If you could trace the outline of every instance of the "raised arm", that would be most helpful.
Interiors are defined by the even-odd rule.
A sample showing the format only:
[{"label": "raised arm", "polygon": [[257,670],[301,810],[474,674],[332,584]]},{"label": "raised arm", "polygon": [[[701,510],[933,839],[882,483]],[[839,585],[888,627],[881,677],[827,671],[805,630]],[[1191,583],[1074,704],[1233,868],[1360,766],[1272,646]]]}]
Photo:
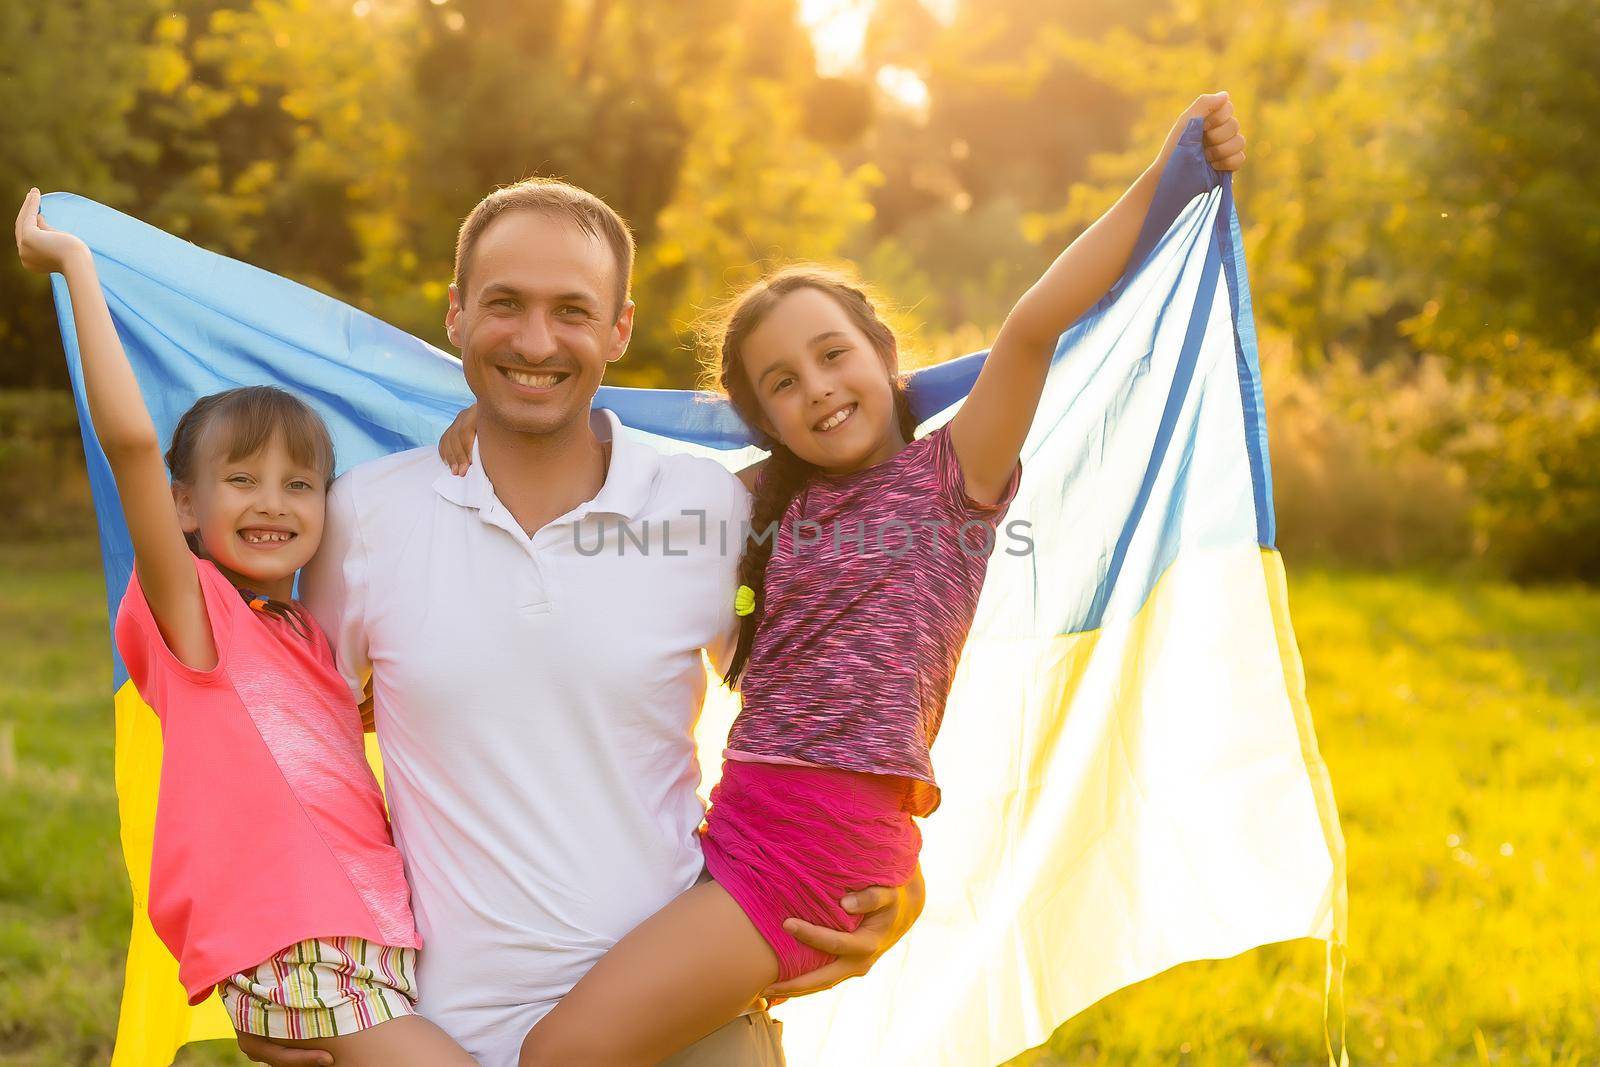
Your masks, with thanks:
[{"label": "raised arm", "polygon": [[16,223],[17,248],[24,267],[38,273],[62,273],[66,278],[75,320],[89,410],[96,435],[111,467],[132,541],[139,580],[154,617],[170,649],[186,665],[203,671],[216,665],[217,656],[193,559],[181,528],[163,460],[159,438],[109,314],[89,248],[76,236],[49,228],[39,211],[40,192],[33,188],[24,201]]},{"label": "raised arm", "polygon": [[1031,425],[1060,335],[1111,288],[1126,268],[1165,165],[1190,118],[1204,117],[1206,155],[1218,170],[1237,170],[1244,160],[1244,142],[1226,92],[1201,96],[1178,118],[1157,158],[1111,208],[1073,242],[1016,304],[1005,321],[965,403],[951,421],[950,438],[961,466],[968,495],[980,503],[997,501],[1009,481]]}]

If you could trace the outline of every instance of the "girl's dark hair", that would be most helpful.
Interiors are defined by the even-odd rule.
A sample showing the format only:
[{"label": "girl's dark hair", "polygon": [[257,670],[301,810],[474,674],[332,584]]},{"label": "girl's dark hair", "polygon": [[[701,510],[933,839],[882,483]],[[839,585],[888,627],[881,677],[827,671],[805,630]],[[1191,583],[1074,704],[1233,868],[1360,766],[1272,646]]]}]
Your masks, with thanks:
[{"label": "girl's dark hair", "polygon": [[[849,274],[819,265],[797,265],[770,274],[734,298],[725,310],[714,371],[717,383],[748,426],[761,433],[762,412],[742,360],[744,342],[784,297],[800,289],[814,289],[834,299],[871,343],[888,368],[895,368],[898,348],[894,334],[882,320],[864,289]],[[735,688],[749,661],[755,634],[764,616],[766,572],[785,511],[818,469],[769,436],[764,442],[772,451],[758,478],[752,504],[751,531],[743,550],[738,570],[739,583],[755,592],[754,611],[743,617],[736,649],[723,681]],[[890,371],[898,427],[905,442],[913,440],[916,424],[900,374]]]},{"label": "girl's dark hair", "polygon": [[[334,477],[335,461],[333,440],[322,418],[302,400],[283,390],[269,385],[236,388],[201,398],[178,420],[165,460],[174,483],[194,485],[203,437],[212,434],[207,446],[220,450],[231,462],[254,454],[280,434],[293,460],[322,474],[325,490]],[[298,604],[264,597],[242,588],[240,592],[247,602],[261,600],[260,610],[285,620],[304,637],[311,631],[303,610]],[[185,534],[191,551],[204,559],[207,555],[197,532]]]}]

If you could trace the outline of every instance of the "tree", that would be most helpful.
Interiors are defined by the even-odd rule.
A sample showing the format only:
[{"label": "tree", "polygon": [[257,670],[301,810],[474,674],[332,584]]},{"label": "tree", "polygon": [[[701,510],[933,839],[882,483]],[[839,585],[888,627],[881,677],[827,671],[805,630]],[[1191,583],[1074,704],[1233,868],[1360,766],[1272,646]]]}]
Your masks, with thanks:
[{"label": "tree", "polygon": [[1464,355],[1513,377],[1529,361],[1541,374],[1550,370],[1552,353],[1578,363],[1600,382],[1600,302],[1595,296],[1600,274],[1600,77],[1596,77],[1596,57],[1600,55],[1600,23],[1592,0],[1550,0],[1514,6],[1478,0],[1453,0],[1434,5],[1427,23],[1430,46],[1419,64],[1420,95],[1434,102],[1434,117],[1411,156],[1430,195],[1425,209],[1411,214],[1403,231],[1406,250],[1435,281],[1427,308],[1409,325],[1420,344]]},{"label": "tree", "polygon": [[[134,193],[114,163],[133,149],[138,139],[127,120],[129,106],[153,57],[146,42],[150,26],[160,18],[166,5],[158,0],[75,0],[46,4],[0,4],[0,80],[11,105],[0,109],[0,200],[14,214],[30,186],[75,192],[118,206],[130,205]],[[67,377],[55,337],[54,315],[43,285],[25,273],[12,254],[0,261],[0,287],[12,297],[0,311],[0,387],[64,385]]]},{"label": "tree", "polygon": [[710,33],[719,56],[708,75],[687,88],[681,100],[685,115],[696,118],[671,200],[660,210],[652,240],[643,248],[635,278],[640,314],[631,380],[639,384],[688,386],[696,379],[695,326],[734,291],[785,261],[838,259],[850,238],[871,220],[869,193],[879,174],[869,165],[847,166],[805,135],[804,89],[817,80],[808,42],[788,3],[741,4],[738,15]]},{"label": "tree", "polygon": [[[1600,85],[1592,69],[1600,38],[1592,3],[1570,0],[1511,6],[1476,0],[1436,0],[1402,9],[1380,0],[1349,6],[1320,2],[1237,7],[1214,0],[1190,0],[1131,30],[1115,30],[1099,41],[1068,40],[1063,44],[1112,79],[1140,89],[1147,103],[1135,140],[1152,144],[1198,78],[1230,90],[1251,134],[1251,164],[1238,178],[1256,310],[1266,327],[1287,333],[1313,368],[1330,352],[1351,352],[1369,367],[1436,355],[1472,388],[1463,423],[1449,439],[1421,443],[1464,463],[1479,504],[1475,521],[1489,553],[1521,577],[1600,574],[1600,467],[1593,462],[1600,433],[1600,309],[1591,290],[1600,270],[1600,194],[1591,177],[1600,165]],[[1084,183],[1059,225],[1095,214],[1144,157],[1141,151],[1096,161],[1104,183]]]}]

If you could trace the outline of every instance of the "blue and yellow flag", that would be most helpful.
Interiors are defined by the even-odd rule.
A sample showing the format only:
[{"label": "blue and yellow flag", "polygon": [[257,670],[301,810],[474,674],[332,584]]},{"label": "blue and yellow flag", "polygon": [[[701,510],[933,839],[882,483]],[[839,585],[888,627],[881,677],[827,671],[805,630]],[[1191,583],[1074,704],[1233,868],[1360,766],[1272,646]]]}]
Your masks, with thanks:
[{"label": "blue and yellow flag", "polygon": [[[1231,956],[1264,943],[1304,937],[1327,939],[1332,961],[1345,933],[1344,849],[1326,769],[1316,746],[1275,538],[1265,419],[1249,292],[1230,180],[1205,163],[1196,119],[1168,164],[1127,274],[1061,340],[1023,459],[1026,475],[1007,521],[1026,520],[1031,553],[996,553],[933,757],[947,802],[924,826],[927,908],[912,932],[863,979],[779,1007],[791,1064],[995,1064],[1045,1040],[1060,1023],[1111,992],[1185,961]],[[455,359],[368,315],[282,278],[205,251],[88,200],[52,193],[43,208],[52,225],[78,234],[91,246],[117,327],[162,436],[200,395],[267,382],[304,396],[329,422],[342,468],[433,441],[470,397]],[[185,1041],[233,1036],[216,999],[191,1010],[145,912],[161,740],[158,722],[116,661],[116,782],[134,915],[114,1065],[166,1065]],[[737,468],[751,459],[750,434],[726,405],[689,392],[603,388],[595,401],[656,447],[712,455]],[[54,286],[97,510],[111,617],[134,562],[114,483],[88,420],[68,294],[59,276]],[[911,398],[926,429],[949,419],[974,381],[982,353],[915,373]],[[698,728],[709,783],[735,704],[716,689]]]}]

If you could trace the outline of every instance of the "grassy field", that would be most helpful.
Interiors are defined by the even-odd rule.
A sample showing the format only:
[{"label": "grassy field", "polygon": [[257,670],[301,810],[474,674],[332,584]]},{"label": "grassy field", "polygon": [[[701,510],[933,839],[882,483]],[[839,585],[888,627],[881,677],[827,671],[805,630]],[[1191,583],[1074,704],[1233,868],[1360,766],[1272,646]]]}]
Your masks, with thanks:
[{"label": "grassy field", "polygon": [[[1310,695],[1348,839],[1352,936],[1347,984],[1350,1046],[1355,1063],[1577,1065],[1600,1061],[1600,836],[1600,592],[1580,589],[1528,590],[1472,580],[1302,571],[1290,562],[1291,600],[1308,672]],[[119,859],[111,774],[111,709],[103,591],[93,543],[72,539],[58,544],[0,547],[0,994],[0,1065],[100,1064],[109,1057],[129,904]],[[1322,964],[1321,945],[1306,942],[1261,949],[1234,960],[1186,965],[1114,996],[1064,1026],[1047,1046],[1020,1059],[1030,1066],[1091,1064],[1279,1065],[1321,1063]],[[226,1044],[186,1050],[180,1064],[244,1063]]]}]

